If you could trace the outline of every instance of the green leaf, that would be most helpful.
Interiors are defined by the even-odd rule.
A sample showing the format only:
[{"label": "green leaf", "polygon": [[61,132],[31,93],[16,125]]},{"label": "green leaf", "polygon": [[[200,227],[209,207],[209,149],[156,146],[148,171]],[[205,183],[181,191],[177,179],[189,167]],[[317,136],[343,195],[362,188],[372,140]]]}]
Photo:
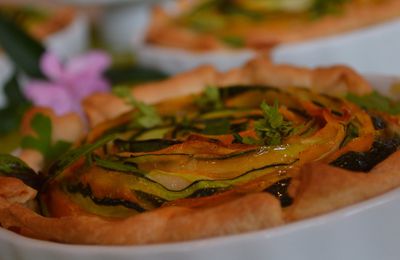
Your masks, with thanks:
[{"label": "green leaf", "polygon": [[282,125],[282,124],[284,120],[282,115],[280,114],[278,104],[279,103],[275,102],[273,107],[270,107],[267,103],[263,102],[261,105],[261,108],[264,115],[265,119],[267,122],[267,128],[269,128],[270,127],[275,129]]},{"label": "green leaf", "polygon": [[18,158],[8,154],[0,154],[0,176],[4,176],[17,178],[24,182],[27,185],[34,188],[34,189],[38,190],[42,183],[41,177],[32,170],[25,162]]},{"label": "green leaf", "polygon": [[17,75],[17,73],[13,73],[13,74],[9,79],[4,86],[4,92],[7,102],[8,105],[21,105],[30,104],[30,102],[26,99],[21,90],[21,88],[18,82]]},{"label": "green leaf", "polygon": [[260,106],[264,116],[264,118],[257,121],[254,124],[257,134],[261,140],[263,140],[264,144],[271,145],[279,145],[282,141],[283,138],[288,136],[295,131],[293,126],[291,122],[285,120],[279,111],[279,107],[277,102],[275,102],[274,106],[270,106],[264,102]]},{"label": "green leaf", "polygon": [[61,141],[57,141],[51,148],[51,153],[52,154],[48,155],[48,159],[50,162],[56,159],[61,155],[62,155],[67,151],[70,149],[72,144],[69,142],[64,141],[60,140]]},{"label": "green leaf", "polygon": [[227,44],[231,46],[231,47],[238,48],[244,47],[245,43],[244,39],[242,37],[238,36],[224,36],[226,37],[222,37],[222,41]]},{"label": "green leaf", "polygon": [[41,57],[45,51],[45,49],[40,42],[37,41],[26,32],[14,22],[5,16],[0,14],[0,45],[18,68],[24,72],[28,75],[35,78],[44,78],[39,65]]},{"label": "green leaf", "polygon": [[143,83],[151,81],[155,81],[160,80],[167,78],[167,75],[157,70],[148,68],[140,67],[136,65],[132,65],[128,66],[120,66],[111,68],[105,72],[105,76],[110,82],[113,86],[123,84],[130,84],[128,85]]},{"label": "green leaf", "polygon": [[6,107],[0,109],[0,135],[5,135],[17,130],[19,127],[22,117],[26,111],[31,105],[25,98],[22,94],[17,79],[16,73],[15,72],[5,84],[4,89],[5,96],[7,101]]},{"label": "green leaf", "polygon": [[261,145],[264,143],[259,139],[258,139],[251,137],[247,136],[242,138],[242,142],[243,144],[256,145]]},{"label": "green leaf", "polygon": [[219,110],[224,108],[224,104],[221,97],[219,89],[215,87],[209,86],[204,90],[204,91],[200,97],[195,100],[195,101],[198,106],[203,112]]},{"label": "green leaf", "polygon": [[137,109],[134,112],[133,122],[132,123],[134,127],[138,127],[148,129],[156,126],[161,124],[162,120],[154,107],[146,104],[142,102],[138,101],[133,97],[129,88],[127,87],[117,87],[113,89],[113,93],[121,98],[123,98],[127,104],[131,105],[132,107]]},{"label": "green leaf", "polygon": [[346,99],[364,109],[372,111],[378,111],[388,113],[392,115],[395,115],[400,114],[400,102],[396,102],[386,97],[375,91],[367,95],[359,96],[351,93],[347,94]]},{"label": "green leaf", "polygon": [[21,143],[21,147],[27,149],[31,149],[39,151],[43,156],[45,160],[46,164],[57,158],[67,151],[70,147],[71,143],[63,141],[59,141],[54,144],[52,142],[52,123],[50,118],[42,114],[38,113],[33,118],[30,123],[32,129],[35,133],[35,136],[27,136],[22,139]]},{"label": "green leaf", "polygon": [[311,18],[316,19],[329,14],[336,14],[341,12],[342,11],[345,4],[351,0],[314,0],[314,4],[312,6],[309,11],[310,11]]}]

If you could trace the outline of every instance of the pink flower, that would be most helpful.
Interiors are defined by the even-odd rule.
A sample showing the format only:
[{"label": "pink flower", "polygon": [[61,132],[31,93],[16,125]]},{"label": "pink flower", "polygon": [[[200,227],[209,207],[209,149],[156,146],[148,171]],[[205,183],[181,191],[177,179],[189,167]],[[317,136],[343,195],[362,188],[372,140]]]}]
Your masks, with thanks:
[{"label": "pink flower", "polygon": [[110,85],[104,77],[103,73],[109,66],[111,61],[108,55],[103,52],[97,51],[93,51],[78,57],[73,58],[64,64],[52,53],[46,53],[41,57],[40,66],[43,73],[48,79],[48,81],[40,80],[31,80],[25,84],[24,91],[25,96],[35,105],[39,106],[52,108],[57,115],[63,115],[72,112],[77,113],[83,117],[83,111],[81,105],[81,101],[90,94],[97,92],[108,92],[110,89]]}]

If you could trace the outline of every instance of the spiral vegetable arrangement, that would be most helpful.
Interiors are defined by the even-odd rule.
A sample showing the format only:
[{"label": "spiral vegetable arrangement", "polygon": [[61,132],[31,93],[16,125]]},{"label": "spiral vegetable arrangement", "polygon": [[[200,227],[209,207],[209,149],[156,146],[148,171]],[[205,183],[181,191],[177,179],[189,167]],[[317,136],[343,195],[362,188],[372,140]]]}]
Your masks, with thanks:
[{"label": "spiral vegetable arrangement", "polygon": [[293,177],[297,176],[302,165],[312,161],[319,161],[347,169],[366,172],[396,150],[400,143],[397,133],[398,129],[397,118],[386,113],[360,108],[354,98],[345,99],[316,93],[302,88],[279,89],[265,86],[231,86],[222,88],[209,87],[201,94],[182,97],[162,102],[153,107],[136,102],[136,109],[97,126],[89,134],[81,146],[69,152],[50,167],[48,179],[41,193],[40,200],[46,215],[58,217],[86,213],[115,218],[125,217],[157,208],[170,206],[201,207],[216,204],[243,194],[266,191],[280,199],[282,207],[288,207],[293,201],[287,190],[288,185]]}]

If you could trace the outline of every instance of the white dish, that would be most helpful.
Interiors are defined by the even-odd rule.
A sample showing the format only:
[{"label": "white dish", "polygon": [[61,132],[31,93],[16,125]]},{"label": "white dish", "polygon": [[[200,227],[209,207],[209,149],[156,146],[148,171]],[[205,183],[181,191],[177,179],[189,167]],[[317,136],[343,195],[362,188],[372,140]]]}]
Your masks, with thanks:
[{"label": "white dish", "polygon": [[[67,245],[31,239],[16,234],[0,228],[0,259],[18,259],[22,260],[43,259],[52,259],[63,260],[76,259],[99,260],[104,259],[123,260],[128,259],[141,260],[212,259],[226,260],[247,259],[283,259],[314,260],[327,259],[332,260],[353,259],[374,260],[378,259],[393,260],[399,259],[400,249],[397,242],[400,235],[400,226],[398,221],[400,214],[400,188],[385,194],[352,206],[325,215],[270,229],[239,235],[188,242],[157,245],[141,246],[87,246]],[[387,92],[391,84],[400,79],[393,77],[368,76],[368,78],[380,92]]]},{"label": "white dish", "polygon": [[[62,58],[70,57],[78,54],[82,52],[87,49],[89,42],[89,34],[88,32],[89,26],[87,17],[83,13],[78,13],[75,18],[68,26],[61,30],[53,34],[46,38],[44,42],[47,48],[52,51],[58,56]],[[4,55],[0,53],[0,109],[4,104],[3,85],[11,75],[12,71],[12,65],[8,58]]]},{"label": "white dish", "polygon": [[363,73],[373,73],[383,75],[400,75],[400,19],[393,21],[348,33],[335,36],[317,39],[301,43],[289,44],[284,44],[277,47],[272,53],[272,58],[275,63],[289,63],[302,66],[314,67],[317,66],[327,66],[333,64],[344,64],[354,68]]},{"label": "white dish", "polygon": [[230,50],[207,52],[191,52],[179,49],[161,47],[153,45],[138,43],[140,44],[135,44],[134,51],[139,63],[145,66],[158,69],[172,75],[192,69],[193,69],[201,65],[205,65],[207,64],[212,65],[221,71],[226,71],[235,67],[239,67],[256,56],[255,52],[251,50],[229,51]]}]

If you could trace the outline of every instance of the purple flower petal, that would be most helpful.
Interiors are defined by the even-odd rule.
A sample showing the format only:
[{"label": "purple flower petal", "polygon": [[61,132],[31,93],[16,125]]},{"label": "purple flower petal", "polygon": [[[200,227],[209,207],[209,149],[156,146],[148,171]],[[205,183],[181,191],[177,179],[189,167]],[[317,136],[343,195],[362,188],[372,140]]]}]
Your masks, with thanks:
[{"label": "purple flower petal", "polygon": [[41,60],[41,68],[43,72],[50,80],[49,82],[43,81],[32,81],[27,83],[24,90],[25,94],[35,105],[40,106],[48,107],[53,109],[57,115],[62,115],[71,112],[75,112],[84,118],[81,102],[84,98],[93,93],[98,92],[105,92],[110,90],[110,85],[105,79],[102,74],[106,68],[110,65],[111,61],[109,57],[106,53],[98,51],[94,51],[68,61],[64,66],[55,55],[48,53],[44,54]]},{"label": "purple flower petal", "polygon": [[75,80],[78,78],[83,77],[87,78],[88,77],[97,77],[100,75],[110,66],[111,62],[110,56],[101,51],[92,51],[84,55],[71,59],[67,64],[65,70],[65,74],[67,74],[69,79]]},{"label": "purple flower petal", "polygon": [[52,53],[48,52],[46,52],[42,57],[40,61],[40,66],[43,73],[49,78],[54,81],[58,81],[63,77],[64,71],[63,67],[60,61],[57,56]]},{"label": "purple flower petal", "polygon": [[81,79],[68,86],[70,91],[74,94],[73,95],[80,99],[83,99],[90,95],[90,94],[100,92],[109,92],[110,90],[110,86],[107,80],[104,79],[99,77],[82,77]]},{"label": "purple flower petal", "polygon": [[52,109],[57,115],[63,115],[69,112],[76,110],[76,102],[72,99],[70,95],[62,85],[58,85],[39,81],[35,81],[28,84],[24,91],[26,97],[30,100],[37,106],[47,107]]}]

